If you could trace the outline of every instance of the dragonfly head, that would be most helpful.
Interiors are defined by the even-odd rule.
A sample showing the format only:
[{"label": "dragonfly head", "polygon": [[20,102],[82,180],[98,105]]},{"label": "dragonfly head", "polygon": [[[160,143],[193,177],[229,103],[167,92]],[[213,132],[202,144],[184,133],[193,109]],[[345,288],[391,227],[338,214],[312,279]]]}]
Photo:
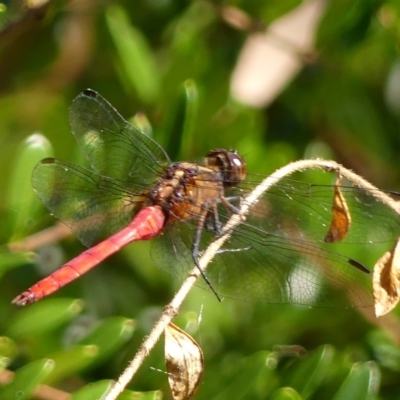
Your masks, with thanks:
[{"label": "dragonfly head", "polygon": [[231,187],[236,185],[245,179],[247,170],[245,161],[240,157],[236,151],[230,151],[223,149],[214,149],[207,154],[205,158],[205,166],[212,169],[217,170],[222,174],[224,187]]}]

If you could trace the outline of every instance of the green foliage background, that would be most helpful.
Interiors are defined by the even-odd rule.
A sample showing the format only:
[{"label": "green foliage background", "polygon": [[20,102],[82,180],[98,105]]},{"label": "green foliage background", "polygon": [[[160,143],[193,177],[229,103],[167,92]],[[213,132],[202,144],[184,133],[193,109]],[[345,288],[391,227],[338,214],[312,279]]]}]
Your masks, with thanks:
[{"label": "green foliage background", "polygon": [[[24,399],[42,382],[74,394],[74,399],[99,398],[111,380],[119,376],[179,284],[152,265],[148,243],[133,244],[51,298],[21,310],[10,304],[12,298],[43,276],[45,268],[54,268],[84,249],[73,237],[35,252],[11,253],[6,246],[55,223],[31,191],[30,174],[34,164],[43,157],[52,155],[69,160],[80,158],[68,126],[68,105],[79,92],[88,87],[97,90],[129,120],[140,110],[148,117],[136,118],[165,148],[173,160],[198,160],[213,147],[234,148],[246,156],[248,170],[266,174],[294,159],[318,156],[335,159],[381,187],[400,190],[400,134],[399,127],[400,105],[400,3],[394,0],[338,0],[330,2],[319,27],[315,55],[268,109],[253,109],[239,104],[229,97],[229,78],[248,32],[232,29],[221,16],[221,7],[236,6],[266,26],[302,2],[294,0],[244,1],[169,0],[105,1],[51,1],[35,10],[20,1],[3,2],[0,17],[0,233],[2,246],[0,256],[0,366],[17,372],[14,382],[2,390],[0,399],[13,399],[17,390]],[[389,331],[368,320],[358,309],[312,309],[294,306],[263,306],[228,300],[218,305],[214,296],[197,288],[189,297],[176,323],[193,335],[203,348],[206,364],[205,375],[196,397],[207,399],[375,399],[398,399],[400,391],[400,351]],[[169,392],[160,344],[131,383],[130,390],[148,393],[142,398],[169,398]],[[31,148],[28,139],[34,132],[44,134],[52,144]],[[395,311],[388,323],[399,324]]]}]

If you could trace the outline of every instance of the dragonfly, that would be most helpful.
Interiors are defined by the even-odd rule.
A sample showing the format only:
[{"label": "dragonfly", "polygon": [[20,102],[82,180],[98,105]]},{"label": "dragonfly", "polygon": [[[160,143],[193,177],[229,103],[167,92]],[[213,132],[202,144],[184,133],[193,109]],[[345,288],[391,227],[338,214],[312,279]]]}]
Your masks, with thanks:
[{"label": "dragonfly", "polygon": [[[131,242],[152,239],[153,243],[151,251],[155,264],[180,279],[184,279],[210,242],[221,234],[221,228],[232,214],[236,213],[242,200],[263,179],[261,175],[247,173],[245,160],[236,151],[220,149],[211,150],[201,163],[172,162],[164,150],[156,141],[127,122],[110,103],[94,90],[86,89],[73,100],[69,114],[71,130],[88,165],[83,166],[53,158],[45,158],[34,169],[32,179],[33,188],[51,214],[65,223],[88,249],[16,297],[12,303],[22,306],[38,301],[76,279]],[[211,288],[218,298],[230,297],[273,304],[291,303],[318,306],[352,306],[359,307],[372,305],[371,280],[368,268],[345,251],[361,244],[374,245],[388,242],[400,234],[400,225],[394,212],[379,203],[373,195],[349,184],[341,186],[341,191],[346,198],[354,220],[350,231],[339,252],[335,244],[326,243],[326,234],[331,221],[333,188],[331,184],[313,184],[288,177],[265,193],[259,201],[251,207],[246,219],[233,229],[228,243],[218,253],[198,282],[199,286]]]}]

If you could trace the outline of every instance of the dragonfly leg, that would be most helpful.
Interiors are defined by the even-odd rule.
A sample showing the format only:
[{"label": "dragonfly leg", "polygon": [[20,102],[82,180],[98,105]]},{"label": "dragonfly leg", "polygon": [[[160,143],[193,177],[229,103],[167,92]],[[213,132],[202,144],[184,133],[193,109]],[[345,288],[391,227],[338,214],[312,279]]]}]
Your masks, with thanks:
[{"label": "dragonfly leg", "polygon": [[[218,238],[224,233],[230,232],[234,228],[222,232],[221,228],[221,224],[219,220],[217,204],[214,204],[212,214],[210,211],[206,214],[206,218],[205,225],[207,230],[214,233]],[[252,249],[251,245],[246,247],[234,249],[222,249],[218,250],[216,254],[230,253],[233,252],[246,251]],[[238,195],[234,198],[237,199]],[[211,225],[212,222],[212,227]]]},{"label": "dragonfly leg", "polygon": [[234,196],[226,197],[222,196],[221,199],[221,201],[225,207],[229,209],[229,211],[233,214],[237,214],[240,212],[240,208],[237,207],[232,204],[232,201],[240,200],[243,198],[240,196]]},{"label": "dragonfly leg", "polygon": [[201,233],[205,226],[207,217],[209,214],[209,209],[205,208],[198,220],[197,226],[192,246],[192,255],[194,262],[196,266],[199,270],[203,278],[212,291],[220,302],[222,301],[221,297],[218,294],[211,283],[206,274],[199,264],[199,246],[201,238]]},{"label": "dragonfly leg", "polygon": [[[233,214],[239,214],[240,210],[237,207],[230,203],[230,200],[235,199],[236,199],[240,196],[231,197],[227,198],[223,196],[222,195],[221,200],[222,204]],[[223,230],[223,231],[219,229],[216,233],[217,237],[219,237],[223,234],[225,234],[231,232],[234,228],[235,230],[236,226],[231,227],[231,228]],[[218,213],[217,208],[215,208],[214,215],[215,215],[214,219],[218,221]]]},{"label": "dragonfly leg", "polygon": [[217,206],[216,202],[213,206],[213,210],[212,211],[208,210],[205,217],[205,229],[210,232],[214,233],[217,236],[219,236],[221,232],[221,224],[219,218]]},{"label": "dragonfly leg", "polygon": [[[212,208],[213,208],[212,212],[208,210],[205,217],[205,226],[206,230],[214,233],[218,237],[222,235],[221,224],[219,217],[217,203],[215,203]],[[229,202],[229,201],[238,199],[238,195],[234,197],[221,197],[221,201],[226,208],[233,214],[239,213],[239,209]]]}]

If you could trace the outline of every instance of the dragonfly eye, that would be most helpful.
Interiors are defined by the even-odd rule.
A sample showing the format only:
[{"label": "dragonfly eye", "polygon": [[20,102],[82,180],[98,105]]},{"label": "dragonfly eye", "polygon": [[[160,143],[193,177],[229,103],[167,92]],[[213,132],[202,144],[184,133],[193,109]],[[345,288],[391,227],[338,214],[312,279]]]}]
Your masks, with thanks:
[{"label": "dragonfly eye", "polygon": [[245,160],[241,157],[240,157],[236,151],[228,151],[224,149],[215,149],[210,151],[207,155],[205,159],[205,165],[210,168],[217,169],[221,172],[223,179],[223,183],[225,187],[231,187],[236,185],[245,179],[247,170]]}]

